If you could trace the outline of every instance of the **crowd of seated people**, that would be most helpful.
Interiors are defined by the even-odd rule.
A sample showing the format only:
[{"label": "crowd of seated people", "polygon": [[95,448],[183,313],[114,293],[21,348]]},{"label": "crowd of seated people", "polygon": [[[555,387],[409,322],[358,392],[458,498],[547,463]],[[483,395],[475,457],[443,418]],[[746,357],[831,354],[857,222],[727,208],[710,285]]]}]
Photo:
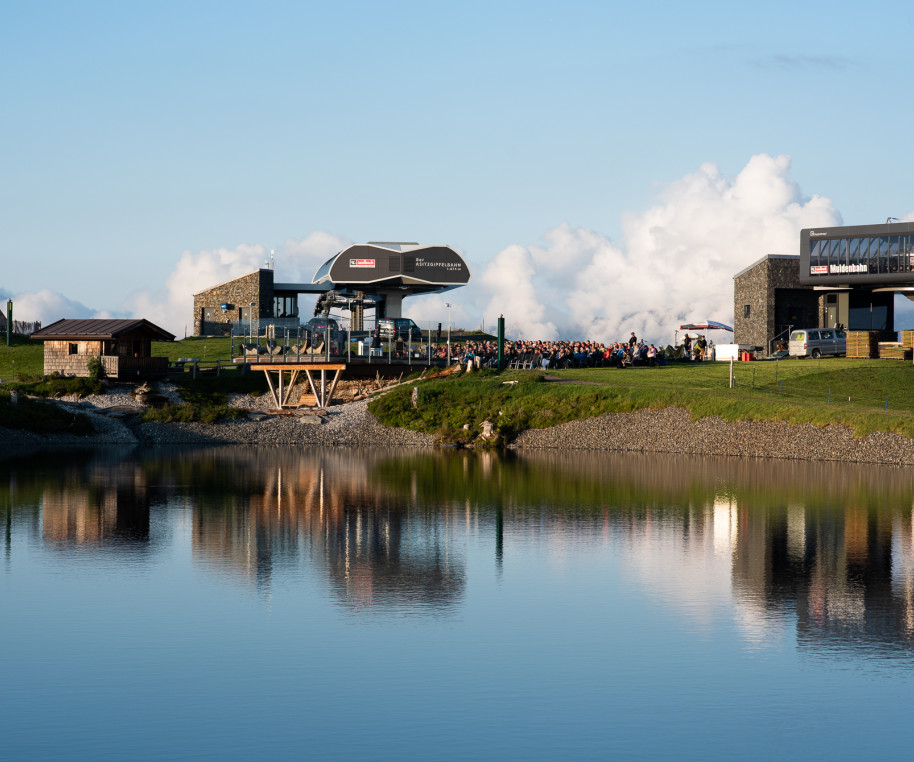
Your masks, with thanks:
[{"label": "crowd of seated people", "polygon": [[[708,359],[708,355],[703,345],[700,349],[697,342],[687,347],[665,347],[652,343],[637,341],[603,343],[592,341],[577,341],[555,340],[545,341],[521,340],[504,343],[505,368],[559,369],[596,367],[613,367],[624,368],[644,366],[662,366],[675,359],[688,360]],[[497,364],[497,341],[469,341],[464,344],[452,344],[450,350],[451,359],[464,365],[471,364],[478,368],[494,368]],[[445,359],[449,356],[447,344],[432,344],[432,358]]]},{"label": "crowd of seated people", "polygon": [[[631,343],[617,342],[607,344],[593,341],[522,341],[506,342],[504,350],[505,367],[512,368],[560,369],[594,367],[629,367],[663,365],[667,363],[672,348],[665,349],[652,343],[640,342]],[[497,363],[497,343],[493,341],[471,342],[460,347],[452,346],[452,357],[464,364],[471,363],[478,367],[494,367]],[[446,347],[436,348],[435,357],[446,357]]]}]

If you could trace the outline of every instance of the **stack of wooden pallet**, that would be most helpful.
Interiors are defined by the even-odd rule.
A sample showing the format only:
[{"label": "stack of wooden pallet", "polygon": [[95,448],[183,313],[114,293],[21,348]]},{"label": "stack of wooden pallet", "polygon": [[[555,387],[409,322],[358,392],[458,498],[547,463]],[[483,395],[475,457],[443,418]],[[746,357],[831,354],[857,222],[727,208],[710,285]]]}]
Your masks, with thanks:
[{"label": "stack of wooden pallet", "polygon": [[868,331],[848,331],[846,335],[846,356],[849,358],[875,358],[879,357],[879,353],[878,332]]},{"label": "stack of wooden pallet", "polygon": [[901,338],[901,345],[907,348],[912,348],[914,345],[914,330],[900,330]]},{"label": "stack of wooden pallet", "polygon": [[904,346],[903,344],[895,342],[880,342],[878,346],[879,356],[882,359],[911,359],[911,349]]}]

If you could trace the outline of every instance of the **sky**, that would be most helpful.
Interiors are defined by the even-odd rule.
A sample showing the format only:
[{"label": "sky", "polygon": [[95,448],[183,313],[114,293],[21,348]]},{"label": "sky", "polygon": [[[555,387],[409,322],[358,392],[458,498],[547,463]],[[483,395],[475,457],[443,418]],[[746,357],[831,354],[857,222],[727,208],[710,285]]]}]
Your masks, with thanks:
[{"label": "sky", "polygon": [[[670,342],[681,321],[712,319],[733,324],[733,276],[768,253],[798,254],[801,227],[914,219],[909,180],[914,162],[909,131],[914,105],[902,93],[911,76],[909,47],[914,9],[910,3],[772,2],[742,6],[728,2],[333,2],[0,2],[0,298],[14,298],[15,319],[49,322],[65,317],[142,316],[181,336],[192,326],[192,293],[260,267],[273,250],[277,281],[309,281],[320,263],[351,242],[380,240],[452,245],[468,260],[473,278],[465,289],[406,300],[403,312],[421,325],[449,319],[458,327],[489,327],[504,313],[510,336],[612,340],[636,332],[648,340]],[[914,313],[903,299],[895,327],[914,327]]]}]

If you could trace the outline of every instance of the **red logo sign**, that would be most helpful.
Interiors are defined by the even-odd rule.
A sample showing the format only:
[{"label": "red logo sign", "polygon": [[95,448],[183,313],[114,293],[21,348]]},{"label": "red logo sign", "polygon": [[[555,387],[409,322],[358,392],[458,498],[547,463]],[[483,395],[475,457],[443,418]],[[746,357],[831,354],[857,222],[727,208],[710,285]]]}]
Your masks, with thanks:
[{"label": "red logo sign", "polygon": [[351,268],[375,268],[375,259],[350,259],[349,262]]},{"label": "red logo sign", "polygon": [[813,266],[809,269],[811,274],[827,274],[828,270],[827,266]]}]

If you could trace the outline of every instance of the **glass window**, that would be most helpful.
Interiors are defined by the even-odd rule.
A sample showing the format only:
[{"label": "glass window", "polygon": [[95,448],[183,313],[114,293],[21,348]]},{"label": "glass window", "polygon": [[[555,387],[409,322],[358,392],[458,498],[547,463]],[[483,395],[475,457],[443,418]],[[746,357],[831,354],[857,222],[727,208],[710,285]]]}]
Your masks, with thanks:
[{"label": "glass window", "polygon": [[839,264],[840,239],[835,239],[830,242],[830,264]]},{"label": "glass window", "polygon": [[860,246],[861,240],[858,238],[850,239],[849,252],[849,264],[858,264],[860,261]]},{"label": "glass window", "polygon": [[814,240],[810,242],[810,266],[819,266],[819,259],[820,245],[822,243],[818,240]]},{"label": "glass window", "polygon": [[879,273],[888,273],[888,254],[889,244],[887,236],[883,236],[878,239],[879,241],[878,245]]},{"label": "glass window", "polygon": [[844,238],[839,241],[840,246],[839,257],[839,264],[847,264],[848,246],[848,239]]},{"label": "glass window", "polygon": [[898,272],[899,270],[898,262],[899,248],[899,236],[891,236],[889,239],[889,272]]},{"label": "glass window", "polygon": [[860,262],[864,264],[869,264],[869,248],[871,239],[867,238],[862,238],[860,241]]}]

